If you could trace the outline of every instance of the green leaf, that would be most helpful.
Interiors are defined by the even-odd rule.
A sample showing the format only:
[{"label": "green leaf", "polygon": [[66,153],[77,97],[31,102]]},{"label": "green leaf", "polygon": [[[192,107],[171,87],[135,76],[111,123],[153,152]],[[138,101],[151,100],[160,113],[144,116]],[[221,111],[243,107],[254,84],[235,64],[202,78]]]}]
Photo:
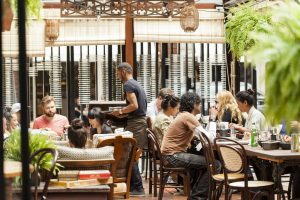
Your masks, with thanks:
[{"label": "green leaf", "polygon": [[[20,129],[15,129],[10,136],[4,143],[5,159],[19,161],[21,161],[21,142]],[[45,135],[39,134],[32,135],[29,131],[29,145],[30,155],[31,155],[38,150],[42,148],[52,148],[56,149],[56,145]],[[41,169],[50,170],[52,162],[52,155],[48,154],[46,154],[43,158],[40,163],[40,167]],[[35,165],[37,162],[37,157],[38,159],[37,155],[33,160],[31,164]],[[55,170],[53,171],[59,171],[60,164],[56,163]]]},{"label": "green leaf", "polygon": [[[25,0],[26,12],[27,19],[32,19],[30,18],[34,17],[39,19],[40,17],[40,10],[42,9],[42,5],[41,0]],[[15,16],[17,16],[18,4],[18,0],[9,0],[11,6]]]},{"label": "green leaf", "polygon": [[275,123],[281,122],[282,118],[288,121],[300,119],[300,68],[300,4],[290,1],[292,2],[283,2],[272,10],[272,22],[261,30],[257,30],[251,33],[250,37],[255,41],[255,45],[252,46],[247,54],[251,59],[253,63],[262,63],[267,61],[266,72],[266,102],[267,106],[265,112],[268,119],[273,119]]},{"label": "green leaf", "polygon": [[259,30],[262,30],[265,25],[271,23],[271,15],[269,11],[259,12],[253,9],[253,1],[245,4],[241,4],[236,7],[229,9],[228,21],[226,23],[226,41],[230,46],[230,51],[234,53],[237,58],[241,57],[247,50],[253,46],[255,42],[253,38],[250,37],[251,32]]}]

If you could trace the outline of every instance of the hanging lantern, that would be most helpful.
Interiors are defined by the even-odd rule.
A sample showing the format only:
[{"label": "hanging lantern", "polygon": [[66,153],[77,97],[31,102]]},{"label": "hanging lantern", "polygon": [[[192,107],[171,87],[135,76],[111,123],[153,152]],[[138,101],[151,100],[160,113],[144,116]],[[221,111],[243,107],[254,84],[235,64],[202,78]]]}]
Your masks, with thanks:
[{"label": "hanging lantern", "polygon": [[185,32],[195,32],[197,29],[199,25],[199,14],[197,8],[193,5],[187,5],[189,6],[185,6],[181,11],[180,22],[181,27],[184,31]]},{"label": "hanging lantern", "polygon": [[48,40],[52,41],[56,40],[59,36],[59,20],[49,19],[47,20],[46,21],[46,25],[45,32],[46,36],[48,39]]}]

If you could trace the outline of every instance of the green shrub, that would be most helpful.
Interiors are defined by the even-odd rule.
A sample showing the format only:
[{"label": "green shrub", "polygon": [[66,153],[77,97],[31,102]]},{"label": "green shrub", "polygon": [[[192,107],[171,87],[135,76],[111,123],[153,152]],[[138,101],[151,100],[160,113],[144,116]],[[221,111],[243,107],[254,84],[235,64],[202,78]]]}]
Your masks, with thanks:
[{"label": "green shrub", "polygon": [[[20,129],[15,129],[9,137],[4,143],[5,159],[17,161],[21,161],[21,138]],[[56,149],[56,145],[50,140],[49,141],[48,136],[40,134],[38,134],[32,135],[29,131],[29,145],[30,155],[31,155],[36,151],[42,148],[52,148]],[[50,154],[46,154],[43,158],[40,163],[40,167],[41,169],[50,170],[52,163],[52,155]],[[60,171],[58,167],[62,166],[57,163],[55,167],[55,172],[56,170]],[[35,165],[37,162],[37,157],[35,158],[31,164]]]}]

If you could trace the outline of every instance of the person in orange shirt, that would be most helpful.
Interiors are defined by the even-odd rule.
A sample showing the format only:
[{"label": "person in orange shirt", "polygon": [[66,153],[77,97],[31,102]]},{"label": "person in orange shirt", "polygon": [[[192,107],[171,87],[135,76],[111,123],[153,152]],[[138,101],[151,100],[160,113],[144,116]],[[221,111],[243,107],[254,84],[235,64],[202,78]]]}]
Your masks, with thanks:
[{"label": "person in orange shirt", "polygon": [[57,133],[57,135],[62,136],[65,130],[65,129],[69,127],[69,122],[67,118],[66,117],[56,113],[56,109],[54,97],[46,95],[42,100],[42,107],[44,114],[41,116],[35,119],[33,125],[33,129],[44,129],[51,130]]}]

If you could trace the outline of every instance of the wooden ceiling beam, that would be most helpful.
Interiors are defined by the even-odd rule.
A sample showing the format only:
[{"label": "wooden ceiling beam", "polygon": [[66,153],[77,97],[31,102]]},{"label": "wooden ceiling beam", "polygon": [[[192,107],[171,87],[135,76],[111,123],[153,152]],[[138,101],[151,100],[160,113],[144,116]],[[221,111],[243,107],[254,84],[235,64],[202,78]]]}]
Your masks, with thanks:
[{"label": "wooden ceiling beam", "polygon": [[[217,5],[213,3],[199,3],[194,5],[197,7],[195,8],[200,9],[215,9]],[[61,7],[61,3],[43,3],[43,8],[46,9],[60,9]]]}]

